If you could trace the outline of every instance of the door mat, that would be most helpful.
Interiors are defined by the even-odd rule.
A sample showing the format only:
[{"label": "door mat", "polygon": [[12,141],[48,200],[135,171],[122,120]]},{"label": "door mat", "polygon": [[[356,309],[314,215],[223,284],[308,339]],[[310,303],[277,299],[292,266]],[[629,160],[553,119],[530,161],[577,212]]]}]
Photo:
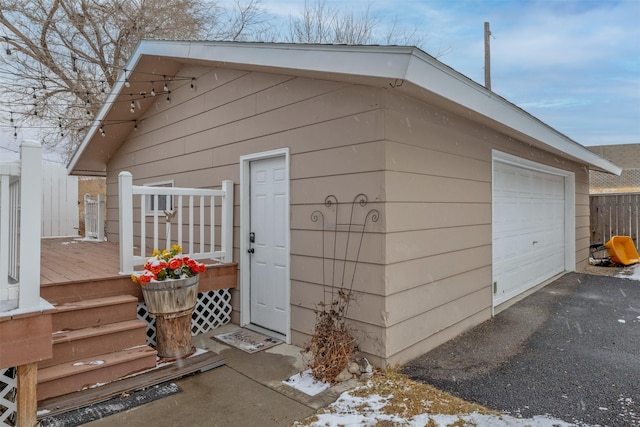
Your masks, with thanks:
[{"label": "door mat", "polygon": [[125,394],[108,400],[49,417],[44,417],[38,420],[40,427],[76,427],[144,404],[181,392],[181,389],[174,383],[169,382],[162,384],[156,385],[143,390],[139,390],[129,394]]},{"label": "door mat", "polygon": [[234,331],[222,334],[216,335],[212,337],[224,343],[249,353],[255,353],[282,343],[283,341],[275,338],[266,336],[256,332],[245,329],[239,329]]}]

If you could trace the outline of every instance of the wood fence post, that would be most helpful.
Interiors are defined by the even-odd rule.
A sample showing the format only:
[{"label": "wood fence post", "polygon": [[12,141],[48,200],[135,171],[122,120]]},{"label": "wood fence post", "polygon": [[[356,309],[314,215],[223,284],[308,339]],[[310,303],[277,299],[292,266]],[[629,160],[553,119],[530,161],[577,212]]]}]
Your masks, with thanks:
[{"label": "wood fence post", "polygon": [[28,363],[28,364],[17,366],[17,402],[16,425],[22,427],[35,427],[37,423],[37,362]]}]

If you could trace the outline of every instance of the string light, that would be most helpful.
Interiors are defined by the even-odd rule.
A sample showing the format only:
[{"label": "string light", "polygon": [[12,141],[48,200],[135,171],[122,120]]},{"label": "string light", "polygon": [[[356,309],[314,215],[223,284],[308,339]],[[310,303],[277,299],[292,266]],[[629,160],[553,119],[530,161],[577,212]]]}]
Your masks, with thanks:
[{"label": "string light", "polygon": [[9,38],[7,36],[3,36],[3,38],[5,39],[6,47],[5,53],[6,51],[7,56],[11,56],[12,54],[12,52],[10,48],[9,42]]},{"label": "string light", "polygon": [[154,96],[155,98],[156,94],[154,87],[154,81],[151,81],[151,90],[150,94],[153,98]]},{"label": "string light", "polygon": [[135,113],[135,103],[133,99],[133,94],[130,94],[131,99],[130,104],[130,111],[131,113]]},{"label": "string light", "polygon": [[130,83],[128,78],[127,75],[127,70],[125,67],[124,72],[125,79],[124,83],[125,87],[129,88],[130,87]]},{"label": "string light", "polygon": [[99,128],[99,132],[100,132],[102,137],[105,137],[104,125],[102,123]]},{"label": "string light", "polygon": [[170,103],[171,99],[170,98],[170,93],[172,92],[168,91],[167,90],[167,94],[166,101],[168,103]]},{"label": "string light", "polygon": [[191,80],[190,87],[191,91],[195,91],[195,78],[192,78]]},{"label": "string light", "polygon": [[138,129],[138,124],[137,119],[134,124],[134,131],[137,131]]}]

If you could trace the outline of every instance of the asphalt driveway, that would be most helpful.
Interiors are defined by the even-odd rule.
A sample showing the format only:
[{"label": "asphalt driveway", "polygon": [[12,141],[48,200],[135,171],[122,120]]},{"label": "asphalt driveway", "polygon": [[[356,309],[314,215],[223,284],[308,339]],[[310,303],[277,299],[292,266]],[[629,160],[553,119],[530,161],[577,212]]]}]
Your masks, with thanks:
[{"label": "asphalt driveway", "polygon": [[403,372],[416,380],[428,383],[470,401],[477,402],[490,408],[525,417],[548,414],[556,418],[580,425],[625,426],[640,426],[640,281],[572,273],[564,276],[484,323],[453,340],[410,362],[403,368]]}]

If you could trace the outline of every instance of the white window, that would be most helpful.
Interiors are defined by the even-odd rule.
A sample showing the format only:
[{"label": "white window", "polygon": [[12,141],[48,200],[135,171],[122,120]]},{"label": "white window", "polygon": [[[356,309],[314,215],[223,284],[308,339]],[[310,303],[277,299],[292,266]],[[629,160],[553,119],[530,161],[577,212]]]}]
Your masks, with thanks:
[{"label": "white window", "polygon": [[[156,209],[155,203],[156,197],[152,195],[147,195],[145,202],[147,208],[146,211],[146,215],[152,215],[156,214],[164,215],[166,210],[168,212],[173,212],[174,202],[172,196],[162,195],[158,195],[157,199],[158,201],[158,206]],[[171,181],[166,181],[150,183],[143,184],[144,186],[163,187],[174,187],[174,180],[169,180]]]}]

